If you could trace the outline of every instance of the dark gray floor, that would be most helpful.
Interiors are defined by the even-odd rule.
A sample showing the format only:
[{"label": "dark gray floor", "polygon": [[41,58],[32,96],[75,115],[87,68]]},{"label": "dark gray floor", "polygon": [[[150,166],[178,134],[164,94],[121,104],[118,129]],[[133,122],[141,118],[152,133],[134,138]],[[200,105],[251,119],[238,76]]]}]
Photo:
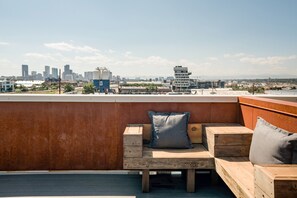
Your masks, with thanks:
[{"label": "dark gray floor", "polygon": [[141,193],[141,176],[133,174],[53,174],[35,174],[11,175],[0,175],[0,197],[25,196],[136,196],[137,198],[154,197],[169,197],[173,198],[182,197],[234,197],[232,193],[224,183],[220,182],[216,185],[211,185],[209,174],[197,174],[196,187],[196,193],[187,193],[185,189],[185,179],[180,175],[157,175],[151,176],[151,193]]}]

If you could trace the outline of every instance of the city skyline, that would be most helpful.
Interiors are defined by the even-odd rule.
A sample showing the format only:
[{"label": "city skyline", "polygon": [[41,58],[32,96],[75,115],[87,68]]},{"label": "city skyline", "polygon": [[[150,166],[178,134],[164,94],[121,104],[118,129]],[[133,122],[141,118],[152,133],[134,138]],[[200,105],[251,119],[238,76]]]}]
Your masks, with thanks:
[{"label": "city skyline", "polygon": [[106,66],[115,74],[123,77],[132,76],[173,76],[173,67],[177,65],[187,66],[194,76],[204,76],[221,78],[234,76],[257,77],[297,77],[297,14],[295,10],[297,2],[288,0],[284,1],[211,1],[155,1],[87,1],[41,1],[32,0],[23,2],[17,1],[0,0],[0,24],[2,28],[0,35],[0,76],[15,75],[21,76],[21,65],[29,65],[31,71],[41,72],[46,65],[62,69],[64,65],[68,64],[78,73],[82,74],[86,71],[92,71],[99,66]]}]

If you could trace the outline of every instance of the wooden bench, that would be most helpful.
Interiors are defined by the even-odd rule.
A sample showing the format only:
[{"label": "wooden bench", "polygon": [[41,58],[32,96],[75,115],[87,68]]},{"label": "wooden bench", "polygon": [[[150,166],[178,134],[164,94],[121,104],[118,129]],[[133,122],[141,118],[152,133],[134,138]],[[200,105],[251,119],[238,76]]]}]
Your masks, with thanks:
[{"label": "wooden bench", "polygon": [[129,170],[142,170],[142,188],[143,192],[149,192],[149,170],[187,170],[187,192],[195,192],[195,169],[214,169],[214,158],[202,144],[202,128],[201,124],[188,124],[188,134],[193,144],[194,148],[190,149],[153,149],[148,147],[146,143],[150,142],[151,128],[151,124],[135,124],[133,125],[128,125],[125,130],[123,138],[124,153],[123,168]]},{"label": "wooden bench", "polygon": [[[210,124],[190,124],[188,133],[194,145],[193,149],[176,150],[174,149],[151,149],[142,144],[150,140],[150,125],[129,125],[124,132],[124,169],[143,170],[142,187],[144,192],[149,192],[149,170],[158,170],[165,169],[169,170],[180,169],[187,169],[187,192],[195,192],[195,169],[215,169],[217,173],[227,185],[236,197],[245,197],[250,198],[255,197],[259,198],[286,197],[297,197],[297,165],[271,165],[255,166],[248,160],[249,152],[253,131],[245,127],[238,124],[232,124],[212,123]],[[202,131],[202,140],[199,138]]]},{"label": "wooden bench", "polygon": [[208,124],[204,126],[203,135],[205,145],[215,157],[215,167],[218,174],[232,191],[236,197],[246,197],[250,198],[255,197],[259,198],[286,197],[297,197],[297,165],[262,165],[264,166],[253,165],[249,160],[249,148],[251,143],[252,131],[242,126],[232,126],[224,124]]}]

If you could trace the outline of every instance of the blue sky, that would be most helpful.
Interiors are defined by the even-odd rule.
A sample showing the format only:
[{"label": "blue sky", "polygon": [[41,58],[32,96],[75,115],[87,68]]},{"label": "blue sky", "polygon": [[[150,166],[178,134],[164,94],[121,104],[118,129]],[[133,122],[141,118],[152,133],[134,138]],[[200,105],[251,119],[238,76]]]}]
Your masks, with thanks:
[{"label": "blue sky", "polygon": [[0,75],[21,75],[21,64],[28,64],[30,71],[35,70],[41,73],[46,65],[62,68],[66,64],[70,64],[72,69],[76,72],[92,71],[96,66],[107,66],[115,75],[128,76],[168,76],[173,75],[173,66],[178,65],[187,66],[194,76],[198,76],[202,78],[211,77],[262,76],[297,77],[297,1],[293,0],[274,1],[270,0],[253,1],[249,0],[204,0],[85,0],[0,0]]}]

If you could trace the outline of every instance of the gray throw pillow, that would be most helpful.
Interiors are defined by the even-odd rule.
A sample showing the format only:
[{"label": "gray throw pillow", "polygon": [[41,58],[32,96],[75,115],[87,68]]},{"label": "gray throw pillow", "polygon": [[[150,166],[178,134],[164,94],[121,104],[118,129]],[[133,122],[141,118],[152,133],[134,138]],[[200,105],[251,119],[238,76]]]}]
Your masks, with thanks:
[{"label": "gray throw pillow", "polygon": [[152,126],[152,133],[151,138],[150,147],[155,148],[175,148],[179,149],[192,148],[191,142],[187,132],[188,123],[190,114],[189,112],[181,113],[164,113],[149,111],[148,113],[151,120]]},{"label": "gray throw pillow", "polygon": [[297,153],[297,134],[289,132],[285,130],[272,125],[263,119],[258,116],[257,123],[253,135],[251,144],[249,157],[250,161],[254,164],[287,164],[296,163]]}]

